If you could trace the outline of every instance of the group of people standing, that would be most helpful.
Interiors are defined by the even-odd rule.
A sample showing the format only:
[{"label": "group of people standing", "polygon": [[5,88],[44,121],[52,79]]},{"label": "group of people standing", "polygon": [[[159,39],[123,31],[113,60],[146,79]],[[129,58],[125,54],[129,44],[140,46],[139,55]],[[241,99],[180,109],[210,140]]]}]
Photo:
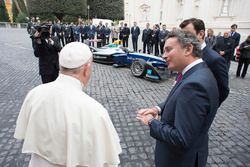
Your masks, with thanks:
[{"label": "group of people standing", "polygon": [[[236,33],[237,25],[233,24],[230,31],[225,31],[221,37],[220,35],[216,36],[213,34],[213,29],[209,28],[207,31],[207,35],[205,38],[206,43],[210,48],[215,50],[217,52],[223,57],[224,57],[227,63],[228,71],[229,71],[231,60],[235,59],[238,61],[238,65],[237,69],[236,76],[237,77],[241,76],[241,78],[245,78],[250,60],[250,56],[249,35],[247,38],[240,46],[238,50],[239,50],[239,57],[237,57],[237,52],[235,57],[234,58],[235,52],[240,43],[240,39],[241,35],[237,32]],[[241,71],[243,64],[244,66],[242,73],[241,72]]]},{"label": "group of people standing", "polygon": [[227,31],[224,32],[222,37],[221,35],[215,36],[213,33],[213,29],[209,28],[207,31],[207,35],[205,39],[206,42],[209,47],[217,52],[223,57],[224,57],[227,63],[228,70],[229,72],[230,64],[231,60],[232,60],[234,55],[235,49],[239,44],[240,40],[240,35],[237,31],[236,33],[237,25],[235,24],[234,23],[231,27],[231,32]]},{"label": "group of people standing", "polygon": [[[166,25],[156,24],[151,28],[149,23],[147,23],[145,28],[141,31],[136,21],[132,27],[128,27],[127,23],[121,22],[119,26],[114,23],[109,24],[107,23],[103,24],[101,20],[98,25],[94,25],[92,19],[87,23],[84,22],[83,19],[79,18],[77,24],[71,23],[63,23],[59,20],[51,26],[51,36],[57,36],[59,43],[63,46],[68,43],[75,41],[79,41],[94,46],[97,42],[96,46],[101,47],[110,43],[110,38],[112,42],[119,40],[124,47],[128,47],[129,38],[131,35],[133,50],[136,51],[140,51],[138,48],[138,40],[142,31],[143,53],[152,54],[156,56],[163,55],[164,52],[163,47],[165,43],[165,39],[169,32],[166,28]],[[241,35],[236,31],[237,27],[236,23],[231,26],[231,31],[225,31],[222,37],[219,35],[215,36],[212,28],[207,29],[207,36],[205,37],[205,41],[208,46],[209,47],[219,53],[223,57],[224,57],[227,63],[228,70],[229,72],[230,64],[231,60],[234,59],[235,48],[239,45]],[[247,54],[244,52],[248,52],[248,48],[241,48],[242,52],[241,56],[239,59],[239,64],[236,76],[238,77],[242,67],[244,65],[243,71],[241,77],[244,78],[247,72],[249,62]],[[39,24],[32,19],[28,26],[28,32],[32,34],[32,27]]]},{"label": "group of people standing", "polygon": [[[151,30],[150,25],[148,22],[146,25],[146,27],[143,31],[142,37],[143,47],[143,53],[153,54],[156,56],[163,55],[164,51],[163,52],[163,47],[165,43],[165,39],[167,36],[169,32],[166,28],[166,25],[164,24],[162,25],[162,29],[161,29],[159,24],[155,24]],[[160,47],[160,52],[159,50]]]},{"label": "group of people standing", "polygon": [[111,30],[107,23],[106,22],[104,26],[101,20],[97,26],[94,25],[92,20],[91,19],[87,25],[82,19],[78,19],[77,25],[72,22],[73,23],[68,24],[68,23],[63,24],[59,21],[55,24],[52,27],[52,34],[59,35],[62,44],[64,47],[64,40],[66,44],[72,42],[76,41],[85,43],[89,43],[90,45],[94,45],[94,42],[98,42],[97,43],[97,47],[100,47],[105,45],[109,43],[110,36]]},{"label": "group of people standing", "polygon": [[[123,47],[128,47],[129,38],[130,36],[132,40],[133,50],[137,52],[138,50],[138,42],[140,34],[142,33],[142,37],[141,39],[143,43],[143,53],[153,54],[158,56],[163,54],[163,47],[165,42],[165,38],[169,32],[166,28],[166,25],[156,24],[151,28],[149,23],[147,23],[145,28],[141,31],[140,27],[137,24],[137,22],[134,22],[132,27],[128,27],[127,23],[121,22],[119,26],[112,22],[110,26],[105,22],[105,26],[101,20],[98,25],[94,25],[91,19],[88,23],[83,21],[80,17],[75,25],[72,21],[72,23],[63,23],[58,19],[53,25],[50,20],[51,28],[51,36],[57,36],[62,46],[68,43],[75,41],[79,41],[84,43],[88,43],[89,45],[94,46],[97,42],[96,46],[101,47],[110,43],[110,38],[112,42],[120,40]],[[35,33],[32,31],[32,27],[41,24],[34,21],[34,17],[29,24],[27,29],[30,34]]]},{"label": "group of people standing", "polygon": [[[143,53],[152,54],[156,56],[162,55],[163,53],[163,48],[165,41],[165,39],[169,32],[166,28],[166,24],[162,25],[162,29],[159,24],[157,24],[153,25],[153,28],[151,28],[149,23],[147,23],[145,28],[142,31],[142,37],[141,39],[143,43]],[[112,30],[118,29],[120,30],[116,32],[118,36],[118,32],[119,34],[119,38],[122,42],[124,47],[128,47],[128,43],[129,37],[131,34],[133,49],[136,52],[141,50],[138,50],[138,42],[141,31],[140,27],[137,24],[137,22],[134,22],[133,26],[130,28],[128,28],[126,22],[125,24],[121,23],[119,28],[113,28]],[[113,37],[113,36],[114,35],[110,36]]]}]

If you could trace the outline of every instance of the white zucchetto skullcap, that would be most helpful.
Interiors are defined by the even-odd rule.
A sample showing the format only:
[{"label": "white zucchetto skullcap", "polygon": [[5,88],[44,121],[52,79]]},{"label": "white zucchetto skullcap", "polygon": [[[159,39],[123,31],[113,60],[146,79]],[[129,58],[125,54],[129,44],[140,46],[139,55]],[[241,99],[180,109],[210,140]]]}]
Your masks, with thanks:
[{"label": "white zucchetto skullcap", "polygon": [[59,54],[59,65],[63,67],[71,69],[76,68],[77,68],[88,62],[91,57],[92,57],[92,53],[87,45],[80,42],[72,42],[63,47]]}]

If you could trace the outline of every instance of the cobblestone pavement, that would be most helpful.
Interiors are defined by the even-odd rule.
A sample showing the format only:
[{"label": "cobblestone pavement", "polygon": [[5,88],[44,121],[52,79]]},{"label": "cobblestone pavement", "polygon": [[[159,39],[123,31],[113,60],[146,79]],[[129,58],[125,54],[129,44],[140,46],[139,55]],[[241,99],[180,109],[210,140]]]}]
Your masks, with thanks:
[{"label": "cobblestone pavement", "polygon": [[[93,73],[92,78],[86,92],[105,106],[108,110],[112,120],[119,134],[123,151],[120,157],[121,161],[121,167],[154,167],[154,141],[149,135],[148,127],[144,126],[137,120],[135,111],[141,108],[153,106],[165,100],[166,97],[171,89],[173,78],[159,83],[155,83],[141,79],[132,76],[129,69],[125,68],[120,68],[116,69],[110,66],[99,64],[94,64]],[[38,74],[38,60],[33,54],[31,47],[31,41],[26,33],[25,29],[0,29],[0,113],[0,167],[28,167],[29,155],[21,154],[21,150],[22,142],[13,138],[15,124],[20,108],[25,96],[29,90],[42,83]],[[250,166],[250,92],[249,88],[250,74],[247,74],[246,79],[235,78],[236,63],[233,61],[230,71],[230,85],[231,91],[229,96],[219,110],[210,130],[209,155],[207,167],[223,167]]]}]

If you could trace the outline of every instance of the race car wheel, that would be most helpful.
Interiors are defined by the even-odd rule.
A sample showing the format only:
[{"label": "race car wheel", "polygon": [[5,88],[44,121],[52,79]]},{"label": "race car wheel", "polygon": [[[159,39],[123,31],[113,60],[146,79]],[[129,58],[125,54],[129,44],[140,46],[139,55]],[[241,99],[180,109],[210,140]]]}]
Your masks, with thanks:
[{"label": "race car wheel", "polygon": [[146,73],[145,66],[145,62],[141,60],[137,60],[133,61],[130,68],[133,75],[137,77],[143,77]]}]

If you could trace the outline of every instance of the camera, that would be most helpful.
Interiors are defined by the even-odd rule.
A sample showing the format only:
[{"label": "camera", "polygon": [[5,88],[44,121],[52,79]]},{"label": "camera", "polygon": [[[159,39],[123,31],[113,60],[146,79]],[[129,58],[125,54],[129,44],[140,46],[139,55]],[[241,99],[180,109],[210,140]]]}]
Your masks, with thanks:
[{"label": "camera", "polygon": [[50,29],[51,25],[47,24],[43,25],[38,25],[33,28],[37,29],[35,30],[40,33],[40,37],[36,37],[38,38],[45,39],[50,37]]}]

